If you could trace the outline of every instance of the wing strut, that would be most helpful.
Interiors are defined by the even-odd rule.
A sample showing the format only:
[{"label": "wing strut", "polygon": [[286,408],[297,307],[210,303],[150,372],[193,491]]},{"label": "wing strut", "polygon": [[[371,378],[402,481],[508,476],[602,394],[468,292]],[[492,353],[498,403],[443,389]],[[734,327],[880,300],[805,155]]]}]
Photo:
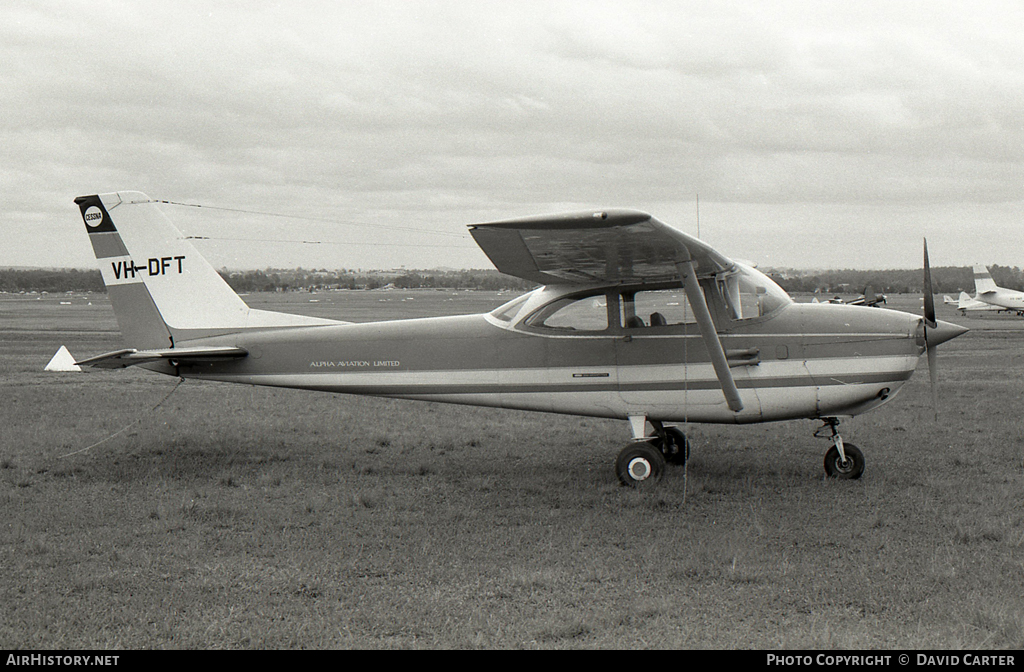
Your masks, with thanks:
[{"label": "wing strut", "polygon": [[736,386],[722,345],[713,322],[702,290],[697,279],[692,261],[677,262],[677,267],[683,279],[685,293],[693,310],[699,328],[730,410],[738,412],[744,408]]}]

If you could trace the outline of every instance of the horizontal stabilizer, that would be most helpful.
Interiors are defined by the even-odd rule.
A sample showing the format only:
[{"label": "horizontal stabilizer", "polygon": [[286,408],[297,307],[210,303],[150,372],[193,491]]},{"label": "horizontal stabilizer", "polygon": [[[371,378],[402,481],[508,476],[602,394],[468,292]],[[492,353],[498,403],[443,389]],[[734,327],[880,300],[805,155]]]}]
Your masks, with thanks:
[{"label": "horizontal stabilizer", "polygon": [[110,369],[125,368],[135,365],[163,361],[169,361],[173,363],[195,364],[216,361],[224,361],[241,358],[248,355],[248,351],[243,348],[228,346],[218,347],[194,347],[147,350],[124,349],[107,353],[76,362],[76,365]]},{"label": "horizontal stabilizer", "polygon": [[63,344],[43,370],[54,372],[81,372],[81,368],[77,366],[74,358]]}]

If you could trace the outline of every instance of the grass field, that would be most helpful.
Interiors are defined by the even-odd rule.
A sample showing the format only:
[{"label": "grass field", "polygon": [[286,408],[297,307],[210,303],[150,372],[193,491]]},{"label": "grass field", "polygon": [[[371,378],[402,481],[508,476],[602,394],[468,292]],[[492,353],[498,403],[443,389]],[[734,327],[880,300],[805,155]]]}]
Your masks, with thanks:
[{"label": "grass field", "polygon": [[[939,304],[940,316],[973,330],[940,348],[940,419],[933,419],[926,362],[891,404],[843,423],[844,437],[864,450],[868,469],[860,481],[825,481],[821,464],[828,442],[811,437],[819,423],[802,421],[740,427],[692,426],[693,456],[687,468],[672,468],[656,489],[620,488],[611,464],[628,437],[627,423],[186,381],[168,397],[177,380],[140,370],[59,375],[41,371],[62,343],[80,358],[121,347],[116,325],[105,296],[0,296],[0,608],[0,649],[320,647],[683,648],[1019,648],[1024,646],[1024,476],[1021,401],[1024,396],[1024,319],[1002,317],[962,318]],[[356,320],[487,310],[510,297],[483,293],[417,291],[246,296],[252,306]],[[895,296],[889,305],[919,313],[919,299]]]}]

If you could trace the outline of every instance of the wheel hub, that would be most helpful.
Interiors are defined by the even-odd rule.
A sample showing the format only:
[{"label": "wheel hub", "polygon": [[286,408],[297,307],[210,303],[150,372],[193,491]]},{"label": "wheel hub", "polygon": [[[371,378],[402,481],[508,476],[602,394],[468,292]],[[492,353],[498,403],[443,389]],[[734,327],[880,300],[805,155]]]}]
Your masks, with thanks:
[{"label": "wheel hub", "polygon": [[627,472],[632,478],[638,481],[644,480],[650,476],[652,472],[651,464],[644,458],[638,457],[632,460],[628,463]]}]

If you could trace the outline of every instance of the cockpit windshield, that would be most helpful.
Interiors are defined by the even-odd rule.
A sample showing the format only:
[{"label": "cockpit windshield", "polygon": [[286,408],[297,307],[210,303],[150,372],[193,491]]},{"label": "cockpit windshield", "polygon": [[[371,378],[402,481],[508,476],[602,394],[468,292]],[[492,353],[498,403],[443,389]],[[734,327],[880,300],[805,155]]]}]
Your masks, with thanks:
[{"label": "cockpit windshield", "polygon": [[765,274],[747,265],[737,262],[735,270],[718,277],[717,284],[731,318],[739,320],[765,316],[793,302],[785,291]]}]

